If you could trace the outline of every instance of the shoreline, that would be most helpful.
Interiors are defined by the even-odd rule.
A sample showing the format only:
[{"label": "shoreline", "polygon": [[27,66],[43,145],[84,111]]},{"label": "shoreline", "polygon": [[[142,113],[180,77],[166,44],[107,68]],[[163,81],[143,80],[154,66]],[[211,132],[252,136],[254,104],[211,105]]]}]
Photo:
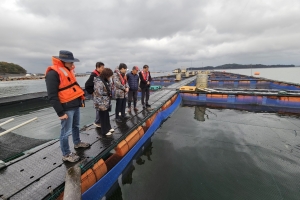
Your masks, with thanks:
[{"label": "shoreline", "polygon": [[[13,75],[9,74],[11,75],[0,75],[0,82],[3,81],[11,81],[26,80],[34,80],[45,79],[45,78],[44,74],[43,76],[25,76],[27,75],[20,76],[19,74],[17,75]],[[79,75],[75,75],[75,77],[84,77],[88,75],[86,74],[77,74]]]}]

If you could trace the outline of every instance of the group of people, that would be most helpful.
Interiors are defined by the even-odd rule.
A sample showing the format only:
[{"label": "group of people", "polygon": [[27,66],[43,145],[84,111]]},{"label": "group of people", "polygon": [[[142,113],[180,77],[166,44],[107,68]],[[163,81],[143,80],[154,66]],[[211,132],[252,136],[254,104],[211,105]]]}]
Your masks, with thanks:
[{"label": "group of people", "polygon": [[[141,101],[143,108],[150,108],[148,101],[149,100],[151,76],[148,65],[144,65],[142,70],[139,73],[139,68],[136,66],[133,67],[131,72],[127,73],[127,64],[121,63],[114,72],[110,68],[106,68],[103,62],[97,62],[96,67],[85,84],[85,89],[87,93],[93,96],[94,107],[96,110],[96,119],[94,125],[101,128],[101,133],[105,135],[111,135],[114,131],[111,126],[110,122],[109,113],[111,110],[111,101],[114,96],[116,101],[115,112],[115,122],[121,123],[128,118],[125,112],[127,103],[128,112],[134,111],[138,111],[137,104],[137,96],[139,87],[141,88],[142,96]],[[52,61],[53,65],[47,68],[46,73],[46,83],[49,100],[61,121],[60,146],[63,155],[62,160],[64,161],[75,162],[79,160],[79,156],[75,153],[70,151],[68,140],[68,136],[72,133],[74,148],[88,148],[90,144],[81,141],[79,133],[80,113],[79,108],[84,106],[85,93],[76,80],[74,72],[74,62],[80,62],[74,57],[72,52],[64,50],[60,50],[59,56],[53,56]]]}]

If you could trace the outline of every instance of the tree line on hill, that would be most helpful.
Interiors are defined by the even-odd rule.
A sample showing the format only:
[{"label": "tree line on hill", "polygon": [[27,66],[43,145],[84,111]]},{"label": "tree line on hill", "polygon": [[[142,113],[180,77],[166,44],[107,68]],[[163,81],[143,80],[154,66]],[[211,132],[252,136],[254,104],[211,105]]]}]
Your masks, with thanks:
[{"label": "tree line on hill", "polygon": [[13,63],[1,62],[0,63],[0,73],[3,74],[25,74],[28,72],[25,69],[18,65]]},{"label": "tree line on hill", "polygon": [[189,70],[210,70],[227,69],[243,69],[260,68],[278,68],[291,67],[295,67],[295,65],[271,65],[253,64],[254,65],[250,64],[246,65],[238,64],[226,64],[218,66],[215,67],[211,66],[201,67],[191,67],[186,69]]}]

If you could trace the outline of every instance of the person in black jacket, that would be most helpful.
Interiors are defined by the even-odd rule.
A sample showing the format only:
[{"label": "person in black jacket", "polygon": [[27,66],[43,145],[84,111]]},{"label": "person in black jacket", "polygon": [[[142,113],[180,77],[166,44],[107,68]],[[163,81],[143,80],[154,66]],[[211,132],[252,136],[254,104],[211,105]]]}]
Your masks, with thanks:
[{"label": "person in black jacket", "polygon": [[47,68],[46,73],[45,79],[47,88],[48,98],[59,118],[61,123],[60,143],[60,147],[63,155],[62,160],[64,161],[75,162],[79,160],[79,156],[74,153],[70,151],[68,137],[69,139],[69,134],[73,133],[72,134],[73,141],[75,149],[80,148],[87,148],[91,144],[80,141],[80,112],[79,108],[84,106],[84,92],[78,84],[75,77],[74,72],[74,66],[73,62],[79,62],[79,60],[73,57],[72,52],[64,50],[59,51],[59,56],[53,56],[52,59],[53,65]]},{"label": "person in black jacket", "polygon": [[[148,103],[149,98],[150,94],[150,83],[152,80],[148,65],[144,65],[143,68],[143,70],[139,73],[140,81],[140,86],[142,93],[141,101],[143,106],[143,108],[150,107],[151,107]],[[144,101],[145,99],[145,95],[146,97],[146,101]]]},{"label": "person in black jacket", "polygon": [[[100,76],[100,75],[104,68],[104,63],[100,62],[97,62],[96,64],[96,68],[91,74],[88,80],[86,81],[85,85],[85,89],[88,94],[92,95],[94,92],[94,78]],[[97,127],[101,127],[100,119],[99,110],[96,110],[96,118],[94,124]]]},{"label": "person in black jacket", "polygon": [[127,79],[129,87],[128,98],[128,112],[131,112],[131,103],[133,100],[134,111],[138,111],[138,108],[136,107],[137,103],[137,97],[139,81],[139,77],[138,73],[139,69],[137,66],[135,66],[131,69],[133,70],[127,74]]}]

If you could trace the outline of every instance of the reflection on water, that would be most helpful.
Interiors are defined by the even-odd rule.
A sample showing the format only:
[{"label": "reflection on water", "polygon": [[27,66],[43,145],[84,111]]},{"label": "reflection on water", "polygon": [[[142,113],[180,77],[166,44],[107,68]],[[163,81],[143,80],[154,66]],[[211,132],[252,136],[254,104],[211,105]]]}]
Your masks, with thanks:
[{"label": "reflection on water", "polygon": [[134,172],[136,168],[133,161],[135,160],[137,165],[143,165],[146,161],[142,158],[146,157],[148,161],[152,161],[151,157],[152,153],[152,148],[153,150],[152,144],[151,137],[149,140],[145,142],[144,147],[138,151],[134,159],[127,166],[122,173],[122,174],[119,178],[119,180],[114,183],[114,184],[107,193],[106,195],[106,199],[109,200],[123,200],[122,193],[122,191],[120,185],[122,185],[122,187],[127,184],[131,185],[134,181],[133,176],[133,172]]},{"label": "reflection on water", "polygon": [[195,113],[194,111],[195,116],[194,118],[199,121],[205,121],[205,116],[208,120],[208,116],[205,112],[206,108],[205,107],[195,106]]},{"label": "reflection on water", "polygon": [[132,179],[132,174],[135,169],[135,168],[132,162],[131,162],[123,172],[122,175],[122,185],[128,184],[132,184],[133,178]]},{"label": "reflection on water", "polygon": [[131,184],[123,184],[120,177],[119,182],[119,195],[125,200],[154,199],[158,200],[173,199],[211,199],[215,200],[250,199],[262,199],[266,200],[283,199],[299,199],[300,192],[299,188],[300,166],[300,139],[297,134],[300,130],[299,119],[288,116],[281,116],[271,113],[257,113],[226,109],[216,109],[209,106],[196,106],[194,107],[180,107],[172,115],[152,137],[152,141],[155,146],[155,151],[150,147],[148,151],[151,161],[146,157],[147,153],[137,153],[136,162],[132,161],[126,171],[130,175],[125,179]]},{"label": "reflection on water", "polygon": [[216,118],[217,116],[217,115],[206,107],[202,106],[194,106],[195,110],[194,115],[194,119],[198,120],[196,121],[204,122],[206,117],[206,119],[209,119],[209,115],[206,113],[209,113],[215,116]]}]

